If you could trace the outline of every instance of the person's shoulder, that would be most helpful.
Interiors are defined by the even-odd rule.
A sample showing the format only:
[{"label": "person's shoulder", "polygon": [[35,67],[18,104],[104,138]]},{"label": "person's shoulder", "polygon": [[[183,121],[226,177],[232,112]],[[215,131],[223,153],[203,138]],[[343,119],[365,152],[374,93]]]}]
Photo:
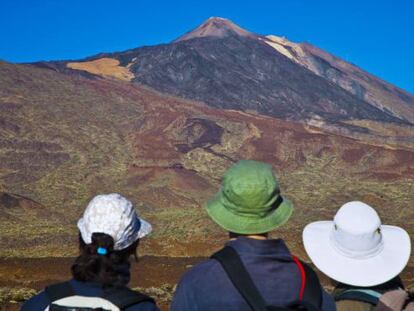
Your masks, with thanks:
[{"label": "person's shoulder", "polygon": [[20,310],[23,311],[30,311],[45,310],[45,309],[49,304],[50,303],[44,291],[41,292],[25,302]]},{"label": "person's shoulder", "polygon": [[123,299],[119,302],[128,301],[136,303],[127,307],[124,307],[126,311],[159,311],[154,298],[145,294],[145,293],[135,290],[125,286],[126,287],[114,287],[110,288],[108,292],[102,292],[102,298],[107,299],[112,302],[116,304],[113,299],[116,301]]},{"label": "person's shoulder", "polygon": [[199,305],[203,304],[202,300],[209,297],[204,297],[204,294],[199,297],[199,289],[203,289],[214,283],[214,281],[217,277],[217,274],[219,263],[211,259],[207,259],[195,265],[182,276],[177,286],[171,306],[170,310],[175,311],[189,311],[193,310],[195,304]]},{"label": "person's shoulder", "polygon": [[185,282],[198,282],[205,281],[210,278],[214,278],[215,273],[219,270],[221,266],[216,260],[212,259],[208,259],[198,263],[192,267],[182,276],[180,283]]}]

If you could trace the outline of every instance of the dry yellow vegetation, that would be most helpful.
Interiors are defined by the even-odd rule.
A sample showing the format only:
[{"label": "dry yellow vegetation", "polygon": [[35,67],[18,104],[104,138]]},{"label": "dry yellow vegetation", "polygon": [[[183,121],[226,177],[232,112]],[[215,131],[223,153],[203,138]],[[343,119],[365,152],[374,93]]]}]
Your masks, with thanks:
[{"label": "dry yellow vegetation", "polygon": [[102,58],[96,60],[85,62],[71,62],[67,64],[67,67],[72,69],[79,70],[83,70],[93,74],[102,76],[106,78],[114,78],[119,80],[130,81],[134,78],[133,72],[130,72],[128,68],[120,66],[120,62],[118,60],[110,58]]}]

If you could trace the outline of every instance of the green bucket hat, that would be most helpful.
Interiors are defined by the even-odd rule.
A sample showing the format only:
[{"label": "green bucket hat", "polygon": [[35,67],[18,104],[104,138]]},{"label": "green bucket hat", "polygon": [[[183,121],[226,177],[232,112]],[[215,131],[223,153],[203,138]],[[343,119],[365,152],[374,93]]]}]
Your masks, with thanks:
[{"label": "green bucket hat", "polygon": [[221,188],[217,195],[206,204],[207,213],[215,222],[228,231],[240,234],[256,234],[268,232],[284,224],[290,217],[293,211],[293,206],[291,202],[280,195],[280,190],[278,181],[273,173],[270,165],[252,160],[241,160],[232,166],[225,174],[223,179]]}]

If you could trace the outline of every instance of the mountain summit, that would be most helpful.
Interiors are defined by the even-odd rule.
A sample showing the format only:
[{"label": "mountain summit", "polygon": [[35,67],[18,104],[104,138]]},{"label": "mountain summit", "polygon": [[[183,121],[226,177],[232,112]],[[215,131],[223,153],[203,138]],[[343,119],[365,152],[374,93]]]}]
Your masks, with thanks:
[{"label": "mountain summit", "polygon": [[206,21],[196,28],[173,41],[174,42],[178,42],[192,39],[196,38],[209,37],[214,37],[221,38],[229,36],[234,35],[245,37],[253,37],[254,34],[240,27],[231,21],[227,19],[219,17],[210,17]]}]

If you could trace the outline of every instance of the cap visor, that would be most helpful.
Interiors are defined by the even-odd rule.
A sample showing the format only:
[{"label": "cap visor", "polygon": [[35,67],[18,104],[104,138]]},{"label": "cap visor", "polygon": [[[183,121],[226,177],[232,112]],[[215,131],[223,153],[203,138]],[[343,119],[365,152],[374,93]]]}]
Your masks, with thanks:
[{"label": "cap visor", "polygon": [[148,222],[141,218],[139,218],[140,222],[141,225],[139,230],[137,234],[137,239],[140,239],[146,236],[152,232],[152,225]]},{"label": "cap visor", "polygon": [[332,247],[330,243],[330,235],[334,225],[332,221],[322,221],[312,223],[306,226],[303,232],[303,240],[306,252],[318,269],[331,278],[339,282],[346,284],[365,287],[378,285],[387,282],[399,274],[404,269],[408,262],[411,251],[411,245],[409,236],[406,231],[398,227],[383,225],[381,231],[383,236],[384,246],[383,250],[377,255],[365,259],[348,257],[341,254]]}]

